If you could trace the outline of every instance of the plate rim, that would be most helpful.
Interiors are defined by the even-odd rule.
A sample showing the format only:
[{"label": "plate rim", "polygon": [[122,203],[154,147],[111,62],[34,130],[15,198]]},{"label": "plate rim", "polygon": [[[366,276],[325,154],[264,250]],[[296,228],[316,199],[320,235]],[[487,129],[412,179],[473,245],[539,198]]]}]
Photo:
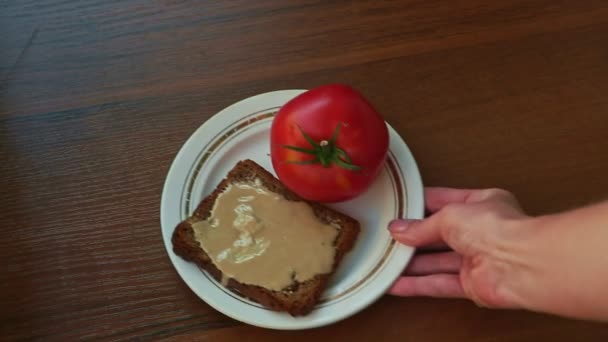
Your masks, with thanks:
[{"label": "plate rim", "polygon": [[[241,322],[264,328],[284,330],[306,329],[328,325],[347,318],[363,310],[383,296],[394,280],[401,274],[397,273],[389,284],[382,287],[381,291],[376,291],[355,308],[349,312],[338,315],[332,315],[328,318],[317,321],[306,322],[306,316],[293,320],[293,324],[286,324],[276,325],[264,323],[233,314],[233,310],[226,310],[220,306],[207,296],[202,295],[195,286],[188,281],[189,276],[176,263],[174,259],[178,257],[173,251],[171,241],[166,241],[164,225],[169,225],[168,230],[172,229],[169,223],[165,221],[167,215],[168,199],[171,185],[174,181],[175,175],[181,167],[179,162],[184,159],[186,154],[190,154],[186,147],[199,140],[199,136],[210,127],[219,124],[223,127],[222,121],[226,121],[228,125],[232,124],[231,119],[224,116],[242,117],[243,113],[238,113],[240,107],[245,107],[263,98],[292,98],[305,91],[304,89],[287,89],[267,92],[248,97],[232,104],[219,111],[203,122],[179,148],[178,152],[173,159],[166,176],[161,195],[160,212],[161,237],[171,263],[181,279],[201,300],[219,312]],[[391,138],[397,137],[400,153],[390,150],[396,157],[396,161],[404,164],[408,171],[401,170],[406,192],[407,210],[404,215],[409,218],[422,218],[424,209],[424,195],[422,179],[417,164],[411,151],[403,139],[390,124],[386,122]],[[397,246],[395,253],[389,257],[389,261],[395,258],[395,254],[407,254],[403,257],[402,270],[410,262],[414,252],[414,248],[407,246]],[[273,107],[281,107],[288,99],[281,103],[275,102]],[[252,107],[251,112],[258,111]]]}]

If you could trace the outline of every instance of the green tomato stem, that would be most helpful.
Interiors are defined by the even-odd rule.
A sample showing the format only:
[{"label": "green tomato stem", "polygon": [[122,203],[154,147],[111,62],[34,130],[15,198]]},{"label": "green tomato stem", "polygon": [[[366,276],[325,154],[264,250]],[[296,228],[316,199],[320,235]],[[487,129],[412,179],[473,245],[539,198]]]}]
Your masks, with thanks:
[{"label": "green tomato stem", "polygon": [[319,163],[326,168],[334,164],[345,169],[353,171],[357,171],[361,169],[361,167],[354,165],[346,152],[337,146],[337,140],[340,130],[341,124],[339,123],[331,136],[330,140],[322,140],[318,143],[302,130],[302,129],[298,124],[298,127],[305,140],[310,144],[311,148],[306,148],[288,145],[282,145],[281,147],[307,154],[316,156],[313,160],[300,161],[287,161],[287,163],[302,164],[314,164]]}]

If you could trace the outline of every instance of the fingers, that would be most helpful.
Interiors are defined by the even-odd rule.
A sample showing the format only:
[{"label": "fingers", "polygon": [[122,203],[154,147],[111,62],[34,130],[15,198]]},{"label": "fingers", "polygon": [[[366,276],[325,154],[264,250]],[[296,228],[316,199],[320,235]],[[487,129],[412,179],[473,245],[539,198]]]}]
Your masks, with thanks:
[{"label": "fingers", "polygon": [[421,296],[451,298],[466,298],[458,273],[459,273],[462,262],[461,258],[457,253],[451,252],[444,253],[424,254],[415,256],[405,272],[406,276],[401,277],[393,284],[387,293],[398,296]]},{"label": "fingers", "polygon": [[440,253],[419,254],[414,257],[406,269],[403,275],[425,275],[441,273],[445,273],[458,274],[460,270],[462,261],[462,257],[454,252],[444,252]]},{"label": "fingers", "polygon": [[415,277],[411,277],[407,276],[399,278],[392,286],[389,290],[388,293],[392,295],[409,297],[414,296],[440,297],[445,298],[465,298],[465,294],[461,285],[460,280],[458,275],[448,274],[436,274],[434,275]]}]

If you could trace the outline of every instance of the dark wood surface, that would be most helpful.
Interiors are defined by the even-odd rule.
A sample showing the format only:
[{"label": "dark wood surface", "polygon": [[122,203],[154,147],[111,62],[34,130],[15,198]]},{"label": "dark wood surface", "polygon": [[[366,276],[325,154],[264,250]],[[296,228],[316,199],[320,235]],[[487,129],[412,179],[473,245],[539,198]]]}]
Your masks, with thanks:
[{"label": "dark wood surface", "polygon": [[355,340],[464,341],[528,340],[607,340],[608,326],[524,312],[484,310],[462,300],[405,299],[386,297],[356,316],[328,327],[300,332],[269,331],[236,322],[210,308],[187,288],[170,263],[161,240],[159,217],[160,192],[171,160],[191,133],[217,111],[244,97],[272,90],[312,87],[329,82],[345,82],[361,90],[404,138],[416,156],[426,185],[479,187],[500,186],[513,190],[531,214],[547,213],[605,198],[608,191],[608,3],[604,1],[300,1],[0,0],[0,20],[0,244],[0,339],[71,340],[75,339],[112,340],[173,338],[218,341],[248,338],[267,341],[312,341],[330,338]]}]

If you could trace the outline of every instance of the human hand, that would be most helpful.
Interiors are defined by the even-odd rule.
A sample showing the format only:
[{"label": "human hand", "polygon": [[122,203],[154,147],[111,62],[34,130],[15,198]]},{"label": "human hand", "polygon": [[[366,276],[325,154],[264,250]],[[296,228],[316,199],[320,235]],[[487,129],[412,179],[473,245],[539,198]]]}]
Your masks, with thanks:
[{"label": "human hand", "polygon": [[395,239],[404,244],[417,247],[441,244],[449,246],[452,251],[419,254],[414,257],[402,276],[393,285],[388,293],[399,296],[419,296],[469,298],[480,306],[500,308],[520,308],[522,302],[511,283],[511,276],[524,262],[518,258],[516,238],[522,231],[522,224],[527,218],[513,195],[506,191],[498,189],[474,190],[465,190],[445,188],[426,188],[425,199],[427,209],[432,215],[422,220],[394,220],[388,228]]}]

